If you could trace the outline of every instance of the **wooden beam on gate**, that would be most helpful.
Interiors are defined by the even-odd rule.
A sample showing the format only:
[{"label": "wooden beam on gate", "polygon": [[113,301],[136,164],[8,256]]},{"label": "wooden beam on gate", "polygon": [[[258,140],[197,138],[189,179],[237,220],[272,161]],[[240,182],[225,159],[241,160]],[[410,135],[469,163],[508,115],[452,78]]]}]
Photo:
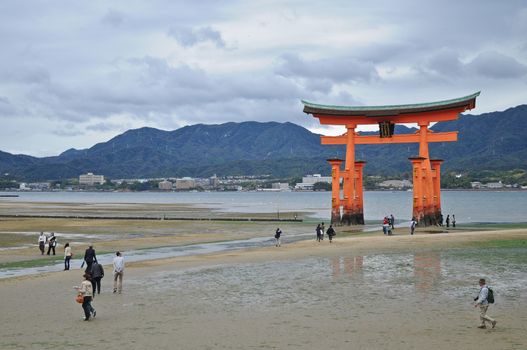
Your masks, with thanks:
[{"label": "wooden beam on gate", "polygon": [[[419,133],[413,134],[392,135],[392,137],[382,138],[376,135],[355,136],[354,140],[356,145],[365,144],[389,144],[412,143],[419,143]],[[458,131],[452,132],[441,132],[439,133],[429,132],[427,136],[427,142],[453,142],[457,141]],[[336,145],[347,144],[347,139],[346,134],[338,136],[321,136],[321,143],[324,145]]]}]

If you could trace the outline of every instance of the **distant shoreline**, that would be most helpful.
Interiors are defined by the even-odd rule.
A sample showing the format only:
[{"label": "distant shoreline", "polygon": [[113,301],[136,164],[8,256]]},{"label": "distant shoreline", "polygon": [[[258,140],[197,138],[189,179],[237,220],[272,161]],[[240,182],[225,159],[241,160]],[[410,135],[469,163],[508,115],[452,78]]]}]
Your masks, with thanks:
[{"label": "distant shoreline", "polygon": [[[170,191],[156,190],[134,191],[96,190],[92,190],[0,190],[0,193],[12,192],[17,193],[93,193],[201,193],[205,192],[210,193],[223,193],[227,192],[232,193],[245,192],[253,192],[257,193],[262,192],[295,192],[304,193],[309,192],[325,192],[332,193],[328,190],[324,190],[308,191],[304,190],[272,191],[252,190],[244,191],[206,191],[188,190]],[[460,192],[464,191],[477,192],[527,192],[527,189],[517,188],[475,189],[462,189],[456,188],[450,189],[446,188],[442,188],[441,191],[455,191]],[[407,189],[365,189],[364,192],[412,192],[411,188]],[[0,195],[0,197],[19,197],[19,195]]]}]

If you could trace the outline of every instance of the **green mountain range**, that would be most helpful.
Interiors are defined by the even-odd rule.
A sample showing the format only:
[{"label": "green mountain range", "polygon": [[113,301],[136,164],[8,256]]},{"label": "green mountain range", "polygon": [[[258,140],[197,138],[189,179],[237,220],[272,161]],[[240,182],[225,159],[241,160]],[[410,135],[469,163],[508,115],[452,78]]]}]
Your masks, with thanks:
[{"label": "green mountain range", "polygon": [[[320,146],[320,136],[292,123],[261,122],[243,122],[217,125],[192,125],[172,131],[165,131],[146,127],[127,131],[107,141],[83,150],[70,149],[57,156],[40,158],[23,155],[14,155],[0,151],[0,174],[8,173],[20,181],[32,181],[75,178],[83,173],[90,172],[112,178],[180,177],[184,176],[201,177],[232,175],[255,175],[268,174],[280,177],[299,176],[312,173],[330,174],[330,168],[325,159],[332,157],[344,158],[345,150],[343,146]],[[527,105],[521,105],[502,112],[495,112],[478,115],[461,115],[457,121],[438,123],[430,128],[434,131],[459,131],[458,142],[430,144],[430,157],[445,159],[443,170],[455,171],[527,169],[527,140],[524,129],[527,119]],[[356,147],[356,158],[367,161],[365,174],[391,175],[412,171],[408,157],[418,154],[418,144],[395,144],[391,145],[360,145]],[[396,125],[395,134],[416,132],[414,128]]]}]

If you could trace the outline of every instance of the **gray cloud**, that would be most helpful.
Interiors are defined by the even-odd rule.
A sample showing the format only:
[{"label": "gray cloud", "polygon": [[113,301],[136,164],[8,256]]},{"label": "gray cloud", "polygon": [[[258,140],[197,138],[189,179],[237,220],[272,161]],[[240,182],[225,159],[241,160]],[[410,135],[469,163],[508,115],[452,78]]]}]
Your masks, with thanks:
[{"label": "gray cloud", "polygon": [[[110,6],[104,2],[32,2],[20,0],[0,4],[0,97],[0,151],[23,150],[31,154],[50,155],[71,147],[83,148],[105,140],[129,127],[149,126],[170,129],[193,123],[217,123],[249,120],[294,122],[311,127],[318,121],[302,113],[301,98],[328,104],[388,104],[423,102],[456,97],[482,89],[476,113],[501,109],[527,102],[525,20],[527,16],[527,3],[517,0],[501,2],[468,0],[425,3],[413,0],[367,2],[352,0],[338,0],[323,5],[298,0],[270,1],[263,4],[237,1],[221,2],[208,0],[192,3],[183,0],[115,1]],[[231,45],[237,49],[226,50]]]},{"label": "gray cloud", "polygon": [[459,74],[463,69],[463,64],[459,57],[459,53],[453,50],[449,49],[442,49],[432,57],[428,61],[427,67],[432,70],[440,74],[451,76],[455,76]]},{"label": "gray cloud", "polygon": [[223,48],[226,46],[225,41],[224,41],[220,32],[209,27],[190,28],[184,27],[171,27],[168,31],[167,35],[177,40],[176,41],[180,44],[185,47],[191,47],[203,42],[210,42],[214,44],[218,47]]},{"label": "gray cloud", "polygon": [[467,65],[468,68],[483,76],[495,79],[506,79],[522,77],[527,74],[527,65],[521,63],[513,58],[494,51],[480,53],[480,54]]},{"label": "gray cloud", "polygon": [[113,9],[108,9],[108,10],[104,16],[102,17],[101,22],[106,25],[112,26],[113,27],[120,27],[124,20],[124,14],[121,12],[117,11]]},{"label": "gray cloud", "polygon": [[297,77],[311,79],[329,79],[335,83],[363,81],[370,81],[379,78],[374,64],[370,62],[358,60],[352,57],[340,57],[328,59],[310,60],[306,60],[295,54],[285,54],[281,56],[282,61],[276,70],[277,73],[287,77]]},{"label": "gray cloud", "polygon": [[102,123],[98,123],[86,126],[86,130],[98,132],[119,131],[129,129],[133,126],[129,125],[131,124],[125,125],[114,123],[100,122]]},{"label": "gray cloud", "polygon": [[64,136],[69,137],[83,135],[84,131],[78,129],[73,125],[69,124],[59,129],[54,130],[53,129],[52,134],[59,136]]}]

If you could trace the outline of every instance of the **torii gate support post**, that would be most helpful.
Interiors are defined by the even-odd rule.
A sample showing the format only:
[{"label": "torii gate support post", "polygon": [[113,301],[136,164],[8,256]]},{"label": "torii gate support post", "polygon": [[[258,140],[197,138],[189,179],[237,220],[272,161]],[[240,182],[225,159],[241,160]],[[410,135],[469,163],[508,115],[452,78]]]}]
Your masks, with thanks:
[{"label": "torii gate support post", "polygon": [[336,225],[340,225],[341,221],[341,211],[340,206],[341,208],[340,189],[340,177],[341,179],[340,168],[341,164],[343,160],[334,158],[336,159],[329,159],[327,160],[330,164],[332,168],[332,205],[331,220],[331,224]]},{"label": "torii gate support post", "polygon": [[425,225],[425,220],[423,204],[423,187],[422,164],[425,158],[421,157],[412,157],[408,159],[412,162],[413,172],[413,209],[412,214],[413,218],[417,221],[418,225]]},{"label": "torii gate support post", "polygon": [[344,204],[343,213],[341,219],[341,224],[352,225],[356,224],[356,217],[354,212],[356,196],[356,190],[354,178],[355,176],[355,129],[356,125],[352,124],[348,124],[347,127],[346,151],[344,183],[343,189],[344,195]]},{"label": "torii gate support post", "polygon": [[442,212],[441,207],[441,187],[440,182],[441,174],[440,167],[444,160],[438,159],[433,159],[430,161],[432,166],[433,176],[434,198],[435,215],[435,219],[436,223],[439,223]]},{"label": "torii gate support post", "polygon": [[430,132],[428,129],[429,122],[425,121],[419,121],[418,124],[420,128],[419,133],[419,155],[422,159],[421,165],[422,173],[421,171],[422,179],[421,187],[423,202],[423,206],[425,226],[436,224],[436,210],[434,206],[434,190],[432,174],[432,168],[429,156],[428,136]]},{"label": "torii gate support post", "polygon": [[356,202],[355,214],[356,218],[356,224],[364,225],[364,210],[363,205],[364,201],[363,196],[363,169],[365,165],[366,161],[355,161],[355,168],[356,176],[355,174],[356,184],[356,190],[357,195]]}]

